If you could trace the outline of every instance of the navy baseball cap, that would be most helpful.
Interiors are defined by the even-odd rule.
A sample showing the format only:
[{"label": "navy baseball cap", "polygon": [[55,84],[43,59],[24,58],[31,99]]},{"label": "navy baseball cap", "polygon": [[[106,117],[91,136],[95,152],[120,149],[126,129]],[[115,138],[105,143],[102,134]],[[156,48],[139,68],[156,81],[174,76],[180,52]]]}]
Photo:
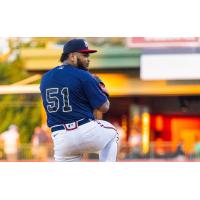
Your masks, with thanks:
[{"label": "navy baseball cap", "polygon": [[75,52],[86,53],[94,53],[98,51],[96,50],[90,50],[88,47],[88,46],[87,42],[83,39],[73,39],[69,41],[64,45],[63,49],[63,53],[68,53],[66,54]]}]

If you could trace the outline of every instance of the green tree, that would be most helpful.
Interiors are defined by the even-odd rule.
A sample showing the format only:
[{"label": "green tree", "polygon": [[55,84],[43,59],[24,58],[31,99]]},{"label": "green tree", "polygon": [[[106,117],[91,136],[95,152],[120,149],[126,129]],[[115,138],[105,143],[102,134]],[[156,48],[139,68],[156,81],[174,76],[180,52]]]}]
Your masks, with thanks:
[{"label": "green tree", "polygon": [[[41,113],[40,115],[41,110],[40,95],[38,94],[30,94],[26,95],[20,94],[13,94],[11,95],[0,95],[0,119],[1,123],[0,128],[0,133],[4,131],[8,128],[10,124],[15,124],[19,127],[20,139],[20,143],[26,143],[30,142],[31,138],[33,132],[35,127],[41,124]],[[19,59],[13,63],[0,63],[0,85],[11,84],[21,80],[28,77],[29,75],[23,68],[23,64]]]}]

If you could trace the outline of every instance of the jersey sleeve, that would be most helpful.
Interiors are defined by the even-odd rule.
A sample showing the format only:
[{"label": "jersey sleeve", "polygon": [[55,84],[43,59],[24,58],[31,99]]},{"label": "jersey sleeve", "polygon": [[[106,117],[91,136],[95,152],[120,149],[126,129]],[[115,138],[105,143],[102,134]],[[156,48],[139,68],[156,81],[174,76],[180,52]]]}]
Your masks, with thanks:
[{"label": "jersey sleeve", "polygon": [[87,79],[87,80],[84,81],[83,86],[84,92],[87,97],[88,100],[93,109],[97,109],[98,108],[102,105],[107,101],[107,97],[106,96],[100,89],[96,80],[91,76],[90,78],[90,75]]}]

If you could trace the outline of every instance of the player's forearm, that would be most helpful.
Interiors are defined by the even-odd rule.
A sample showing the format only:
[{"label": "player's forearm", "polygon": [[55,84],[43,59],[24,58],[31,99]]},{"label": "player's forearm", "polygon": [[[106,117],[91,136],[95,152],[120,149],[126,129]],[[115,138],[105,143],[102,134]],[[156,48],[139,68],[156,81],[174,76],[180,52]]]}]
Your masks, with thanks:
[{"label": "player's forearm", "polygon": [[98,110],[103,113],[106,113],[109,109],[110,107],[110,103],[108,99],[104,104],[99,107]]}]

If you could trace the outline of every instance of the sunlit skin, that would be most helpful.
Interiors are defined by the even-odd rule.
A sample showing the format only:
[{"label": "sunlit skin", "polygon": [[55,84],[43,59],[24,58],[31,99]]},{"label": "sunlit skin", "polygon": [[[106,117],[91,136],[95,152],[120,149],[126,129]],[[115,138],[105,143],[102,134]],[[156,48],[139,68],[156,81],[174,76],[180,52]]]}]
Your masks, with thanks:
[{"label": "sunlit skin", "polygon": [[88,71],[90,61],[89,57],[89,53],[85,53],[73,52],[75,53],[70,53],[68,58],[65,62],[64,60],[64,64],[68,64],[67,63],[78,67],[78,68]]}]

